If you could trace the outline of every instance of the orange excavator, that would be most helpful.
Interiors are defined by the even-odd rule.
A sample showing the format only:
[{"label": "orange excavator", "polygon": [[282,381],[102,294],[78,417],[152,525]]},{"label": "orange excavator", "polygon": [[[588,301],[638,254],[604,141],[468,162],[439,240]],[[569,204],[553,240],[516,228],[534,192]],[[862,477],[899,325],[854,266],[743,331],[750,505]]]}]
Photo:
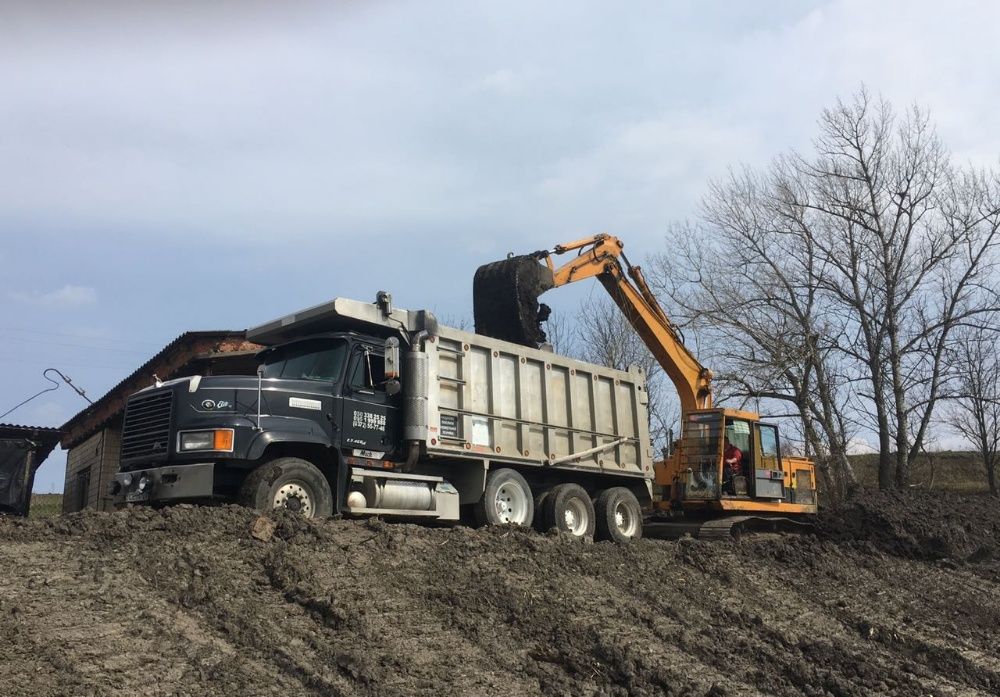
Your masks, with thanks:
[{"label": "orange excavator", "polygon": [[[763,422],[758,413],[713,407],[712,372],[698,361],[649,288],[640,268],[627,261],[620,238],[602,233],[527,255],[515,256],[479,268],[474,281],[476,332],[537,347],[545,338],[539,323],[548,316],[548,308],[536,300],[545,290],[597,277],[676,387],[682,409],[680,437],[667,457],[653,466],[659,495],[654,499],[652,517],[645,526],[650,532],[661,519],[665,536],[686,532],[702,537],[731,536],[745,531],[802,529],[804,517],[817,511],[815,468],[810,460],[788,454],[777,425]],[[556,266],[555,257],[572,252],[578,254],[565,264]]]}]

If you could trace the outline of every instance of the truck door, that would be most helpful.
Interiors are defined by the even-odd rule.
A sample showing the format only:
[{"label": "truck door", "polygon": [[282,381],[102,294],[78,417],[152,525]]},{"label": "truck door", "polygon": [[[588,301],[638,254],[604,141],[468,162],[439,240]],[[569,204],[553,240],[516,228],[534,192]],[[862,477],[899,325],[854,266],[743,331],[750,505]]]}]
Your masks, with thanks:
[{"label": "truck door", "polygon": [[380,347],[356,346],[352,353],[345,382],[343,402],[344,408],[342,446],[348,454],[377,459],[392,455],[398,448],[399,410],[397,399],[385,393],[384,356]]}]

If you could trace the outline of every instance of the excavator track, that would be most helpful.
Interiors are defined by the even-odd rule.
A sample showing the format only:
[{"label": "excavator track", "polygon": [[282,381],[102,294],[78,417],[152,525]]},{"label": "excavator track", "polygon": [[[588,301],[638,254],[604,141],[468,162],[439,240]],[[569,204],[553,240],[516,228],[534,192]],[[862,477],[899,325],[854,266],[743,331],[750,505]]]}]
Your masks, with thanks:
[{"label": "excavator track", "polygon": [[811,522],[780,516],[741,515],[742,516],[729,516],[702,521],[663,521],[651,520],[644,525],[643,532],[646,537],[665,539],[678,539],[686,535],[699,539],[712,540],[738,539],[744,535],[759,533],[804,534],[813,531],[813,526]]}]

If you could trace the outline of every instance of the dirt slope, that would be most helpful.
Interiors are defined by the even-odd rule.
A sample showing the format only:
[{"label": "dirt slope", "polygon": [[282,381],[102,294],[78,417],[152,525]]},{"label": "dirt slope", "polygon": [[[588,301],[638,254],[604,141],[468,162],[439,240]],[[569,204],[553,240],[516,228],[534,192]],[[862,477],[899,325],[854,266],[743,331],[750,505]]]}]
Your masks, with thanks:
[{"label": "dirt slope", "polygon": [[[1000,693],[1000,567],[992,555],[1000,509],[989,499],[867,496],[840,513],[823,515],[818,535],[788,539],[769,537],[730,543],[644,541],[633,546],[592,545],[511,529],[426,528],[378,522],[306,521],[279,515],[270,541],[251,537],[255,513],[238,508],[143,510],[28,521],[0,520],[0,694],[9,695],[375,695],[501,694],[510,695],[982,695]],[[964,507],[969,516],[945,514]]]}]

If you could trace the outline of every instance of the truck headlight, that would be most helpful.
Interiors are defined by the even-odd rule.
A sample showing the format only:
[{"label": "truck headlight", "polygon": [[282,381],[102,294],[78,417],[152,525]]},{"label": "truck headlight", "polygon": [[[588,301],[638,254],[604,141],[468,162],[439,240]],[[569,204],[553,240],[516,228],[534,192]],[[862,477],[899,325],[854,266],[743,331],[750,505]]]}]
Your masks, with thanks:
[{"label": "truck headlight", "polygon": [[234,429],[215,429],[214,430],[183,432],[179,434],[179,451],[183,452],[192,451],[218,451],[229,452],[233,451]]}]

